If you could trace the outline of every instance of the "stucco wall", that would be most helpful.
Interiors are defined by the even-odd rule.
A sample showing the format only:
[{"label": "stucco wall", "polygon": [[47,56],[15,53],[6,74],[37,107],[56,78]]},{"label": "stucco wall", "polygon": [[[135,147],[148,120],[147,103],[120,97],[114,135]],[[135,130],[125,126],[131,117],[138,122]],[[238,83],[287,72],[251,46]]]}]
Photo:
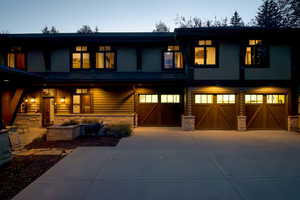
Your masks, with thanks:
[{"label": "stucco wall", "polygon": [[160,72],[162,67],[162,48],[144,48],[142,51],[142,71],[145,72]]},{"label": "stucco wall", "polygon": [[52,50],[51,59],[51,71],[54,72],[69,72],[70,70],[70,54],[69,49],[58,49],[53,51]]},{"label": "stucco wall", "polygon": [[240,48],[239,44],[229,43],[225,42],[221,42],[219,46],[219,57],[216,59],[219,59],[219,66],[216,68],[203,68],[199,67],[194,69],[194,79],[197,80],[238,80],[239,78],[239,66],[240,60],[239,62],[240,54]]},{"label": "stucco wall", "polygon": [[117,71],[120,72],[132,72],[136,71],[137,68],[136,67],[137,63],[135,62],[137,61],[136,56],[136,49],[134,48],[117,48]]},{"label": "stucco wall", "polygon": [[45,65],[43,53],[42,51],[29,51],[27,57],[27,70],[30,72],[45,72]]},{"label": "stucco wall", "polygon": [[288,46],[270,46],[270,63],[269,67],[265,68],[249,68],[245,69],[245,79],[248,80],[290,80],[291,78],[291,48]]}]

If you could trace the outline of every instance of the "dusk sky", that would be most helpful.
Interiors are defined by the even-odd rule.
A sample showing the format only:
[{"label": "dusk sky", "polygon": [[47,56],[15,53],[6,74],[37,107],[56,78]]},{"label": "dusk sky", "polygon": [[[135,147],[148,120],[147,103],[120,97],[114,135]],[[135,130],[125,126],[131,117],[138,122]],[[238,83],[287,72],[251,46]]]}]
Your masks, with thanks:
[{"label": "dusk sky", "polygon": [[258,7],[263,0],[147,0],[149,1],[141,0],[0,0],[1,6],[0,19],[0,31],[7,31],[11,33],[28,33],[41,32],[42,27],[46,25],[50,26],[54,26],[61,32],[76,32],[82,25],[86,24],[92,27],[98,26],[100,32],[143,32],[152,31],[155,23],[161,20],[170,26],[172,31],[174,27],[174,21],[177,15],[188,17],[195,16],[205,19],[212,19],[216,16],[218,18],[231,17],[234,11],[238,11],[246,23],[250,21],[255,15]]}]

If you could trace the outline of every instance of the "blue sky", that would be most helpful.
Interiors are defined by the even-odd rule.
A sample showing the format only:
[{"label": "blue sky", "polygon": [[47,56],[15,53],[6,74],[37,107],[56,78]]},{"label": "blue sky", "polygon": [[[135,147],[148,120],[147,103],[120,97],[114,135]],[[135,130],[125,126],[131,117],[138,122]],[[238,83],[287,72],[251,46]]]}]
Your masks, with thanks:
[{"label": "blue sky", "polygon": [[161,20],[168,24],[173,31],[174,25],[174,20],[177,15],[186,16],[196,16],[205,19],[221,18],[232,16],[234,9],[238,11],[246,22],[250,21],[255,15],[258,7],[263,0],[0,0],[1,9],[0,16],[0,31],[8,31],[11,33],[29,33],[40,32],[42,27],[46,25],[51,26],[53,25],[58,28],[60,32],[75,32],[81,25],[86,24],[92,27],[98,26],[101,32],[135,32],[152,31],[155,23]]}]

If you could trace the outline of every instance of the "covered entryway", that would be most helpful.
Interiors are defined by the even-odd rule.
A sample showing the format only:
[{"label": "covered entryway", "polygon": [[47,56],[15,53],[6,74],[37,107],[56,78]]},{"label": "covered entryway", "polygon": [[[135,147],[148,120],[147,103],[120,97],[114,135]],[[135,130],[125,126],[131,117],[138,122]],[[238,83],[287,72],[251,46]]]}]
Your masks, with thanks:
[{"label": "covered entryway", "polygon": [[236,94],[193,94],[192,114],[196,117],[195,128],[198,129],[213,129],[228,130],[232,130],[237,129],[237,106],[236,102],[237,96]]},{"label": "covered entryway", "polygon": [[272,129],[276,130],[281,129],[287,129],[287,109],[288,111],[287,102],[287,95],[281,94],[245,94],[245,104],[247,120],[247,129]]},{"label": "covered entryway", "polygon": [[181,116],[183,112],[183,102],[182,95],[178,94],[139,94],[137,101],[137,106],[136,110],[138,115],[138,126],[166,126],[164,127],[173,126],[181,126]]}]

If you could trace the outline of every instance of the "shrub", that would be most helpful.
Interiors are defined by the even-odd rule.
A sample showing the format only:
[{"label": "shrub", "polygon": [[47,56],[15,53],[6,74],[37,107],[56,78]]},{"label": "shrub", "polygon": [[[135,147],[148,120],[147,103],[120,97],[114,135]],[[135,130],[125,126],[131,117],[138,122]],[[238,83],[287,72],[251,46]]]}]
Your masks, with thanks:
[{"label": "shrub", "polygon": [[81,124],[90,124],[99,123],[99,120],[95,119],[83,119],[81,122]]},{"label": "shrub", "polygon": [[132,133],[132,128],[130,124],[110,124],[112,125],[107,125],[106,127],[107,133],[109,136],[118,137],[116,138],[129,137]]},{"label": "shrub", "polygon": [[74,120],[70,120],[65,122],[64,121],[61,125],[61,126],[65,126],[78,125],[79,123],[79,122]]}]

